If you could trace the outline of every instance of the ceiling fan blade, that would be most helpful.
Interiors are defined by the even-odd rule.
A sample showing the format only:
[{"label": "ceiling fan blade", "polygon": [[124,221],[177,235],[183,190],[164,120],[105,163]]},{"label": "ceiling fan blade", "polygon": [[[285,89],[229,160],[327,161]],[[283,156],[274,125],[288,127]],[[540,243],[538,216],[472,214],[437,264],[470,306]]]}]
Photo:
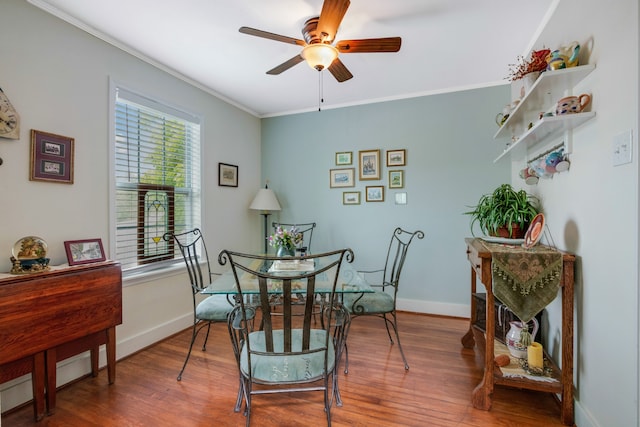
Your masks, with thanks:
[{"label": "ceiling fan blade", "polygon": [[319,19],[317,27],[317,34],[322,38],[322,42],[332,42],[334,39],[339,26],[350,4],[350,0],[325,0],[323,6]]},{"label": "ceiling fan blade", "polygon": [[378,38],[354,40],[343,40],[336,43],[336,47],[340,53],[350,53],[395,52],[399,52],[401,45],[401,37],[391,37],[389,38]]},{"label": "ceiling fan blade", "polygon": [[277,75],[285,71],[301,62],[305,61],[304,60],[301,55],[297,55],[268,71],[266,74],[273,75]]},{"label": "ceiling fan blade", "polygon": [[305,46],[306,44],[303,40],[297,39],[268,32],[244,26],[239,29],[239,32],[250,35],[264,38],[277,41],[301,46]]},{"label": "ceiling fan blade", "polygon": [[352,78],[353,76],[343,63],[341,62],[339,58],[336,58],[328,68],[328,69],[338,82],[343,82]]}]

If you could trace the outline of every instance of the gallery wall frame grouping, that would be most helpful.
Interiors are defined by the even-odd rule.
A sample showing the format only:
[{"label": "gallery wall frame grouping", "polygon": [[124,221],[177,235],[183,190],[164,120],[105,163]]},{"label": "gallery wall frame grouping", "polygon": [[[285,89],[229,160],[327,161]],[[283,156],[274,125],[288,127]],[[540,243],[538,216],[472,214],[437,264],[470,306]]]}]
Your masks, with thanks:
[{"label": "gallery wall frame grouping", "polygon": [[[358,180],[363,182],[383,180],[382,155],[386,156],[384,164],[388,168],[395,168],[387,170],[388,178],[386,185],[389,189],[405,189],[405,169],[394,169],[407,165],[407,149],[397,149],[387,150],[385,154],[382,149],[369,149],[357,151],[357,165],[354,164],[353,151],[341,151],[335,153],[335,164],[338,168],[330,169],[330,188],[349,188],[356,187],[356,178],[355,171],[358,171]],[[385,202],[385,185],[366,185],[365,192],[365,202]],[[361,192],[349,190],[342,193],[342,205],[359,205],[361,201]],[[344,168],[340,166],[351,166],[355,167]]]}]

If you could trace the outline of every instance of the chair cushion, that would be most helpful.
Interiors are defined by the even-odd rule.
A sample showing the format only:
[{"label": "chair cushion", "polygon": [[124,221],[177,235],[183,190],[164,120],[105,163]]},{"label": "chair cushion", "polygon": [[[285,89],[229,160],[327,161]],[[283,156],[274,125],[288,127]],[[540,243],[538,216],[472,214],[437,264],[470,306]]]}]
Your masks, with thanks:
[{"label": "chair cushion", "polygon": [[[344,305],[346,306],[350,313],[361,314],[376,314],[392,312],[394,309],[394,303],[393,296],[388,293],[380,291],[376,291],[372,293],[364,293],[362,297],[358,301],[357,299],[361,294],[344,294],[343,297]],[[357,300],[355,310],[352,304]]]},{"label": "chair cushion", "polygon": [[213,321],[226,321],[228,315],[234,307],[228,302],[226,295],[213,295],[206,298],[197,305],[196,310],[196,317],[197,319]]},{"label": "chair cushion", "polygon": [[[324,373],[324,351],[300,355],[257,355],[252,352],[251,359],[253,377],[258,380],[269,382],[280,382],[284,383],[294,381],[309,380],[321,377]],[[249,338],[252,351],[266,351],[264,331],[257,331],[249,334]],[[325,343],[326,331],[312,328],[310,338],[310,349],[316,349],[324,347]],[[300,351],[302,346],[302,329],[293,329],[292,334],[292,351]],[[282,330],[274,330],[274,350],[282,353],[284,346],[283,340],[284,335]],[[244,375],[248,377],[248,362],[246,345],[244,345],[241,352],[241,369]],[[333,371],[335,356],[334,346],[331,339],[329,339],[328,358],[328,370]]]}]

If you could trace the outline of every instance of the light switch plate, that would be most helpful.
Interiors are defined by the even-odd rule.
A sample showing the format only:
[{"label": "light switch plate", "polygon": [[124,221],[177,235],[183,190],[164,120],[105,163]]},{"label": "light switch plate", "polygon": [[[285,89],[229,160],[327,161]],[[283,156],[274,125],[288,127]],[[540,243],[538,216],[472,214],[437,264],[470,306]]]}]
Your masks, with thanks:
[{"label": "light switch plate", "polygon": [[407,196],[406,192],[402,192],[400,193],[396,193],[395,196],[395,204],[400,205],[405,205],[407,202],[406,196]]},{"label": "light switch plate", "polygon": [[632,132],[633,131],[629,130],[614,136],[612,146],[612,162],[613,166],[617,166],[633,162],[632,161]]}]

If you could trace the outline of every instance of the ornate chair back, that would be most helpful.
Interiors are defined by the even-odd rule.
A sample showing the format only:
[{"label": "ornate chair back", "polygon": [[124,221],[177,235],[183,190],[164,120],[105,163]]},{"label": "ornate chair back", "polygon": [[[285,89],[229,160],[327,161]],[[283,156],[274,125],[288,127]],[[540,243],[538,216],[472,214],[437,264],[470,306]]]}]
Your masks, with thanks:
[{"label": "ornate chair back", "polygon": [[[239,304],[229,317],[228,326],[238,366],[242,393],[245,401],[247,426],[250,420],[252,395],[266,393],[324,391],[325,407],[328,424],[330,424],[330,409],[334,399],[341,405],[337,382],[337,368],[350,323],[349,313],[340,303],[335,291],[341,264],[345,258],[351,263],[353,254],[350,248],[316,255],[281,259],[271,256],[262,256],[226,251],[221,251],[218,262],[222,265],[229,263],[236,282]],[[257,331],[251,330],[252,307],[244,304],[248,294],[259,294],[259,312],[261,316],[261,328]],[[327,295],[323,305],[321,326],[317,328],[313,319],[316,292]],[[263,385],[254,391],[253,384]],[[239,401],[235,410],[240,409]]]}]

